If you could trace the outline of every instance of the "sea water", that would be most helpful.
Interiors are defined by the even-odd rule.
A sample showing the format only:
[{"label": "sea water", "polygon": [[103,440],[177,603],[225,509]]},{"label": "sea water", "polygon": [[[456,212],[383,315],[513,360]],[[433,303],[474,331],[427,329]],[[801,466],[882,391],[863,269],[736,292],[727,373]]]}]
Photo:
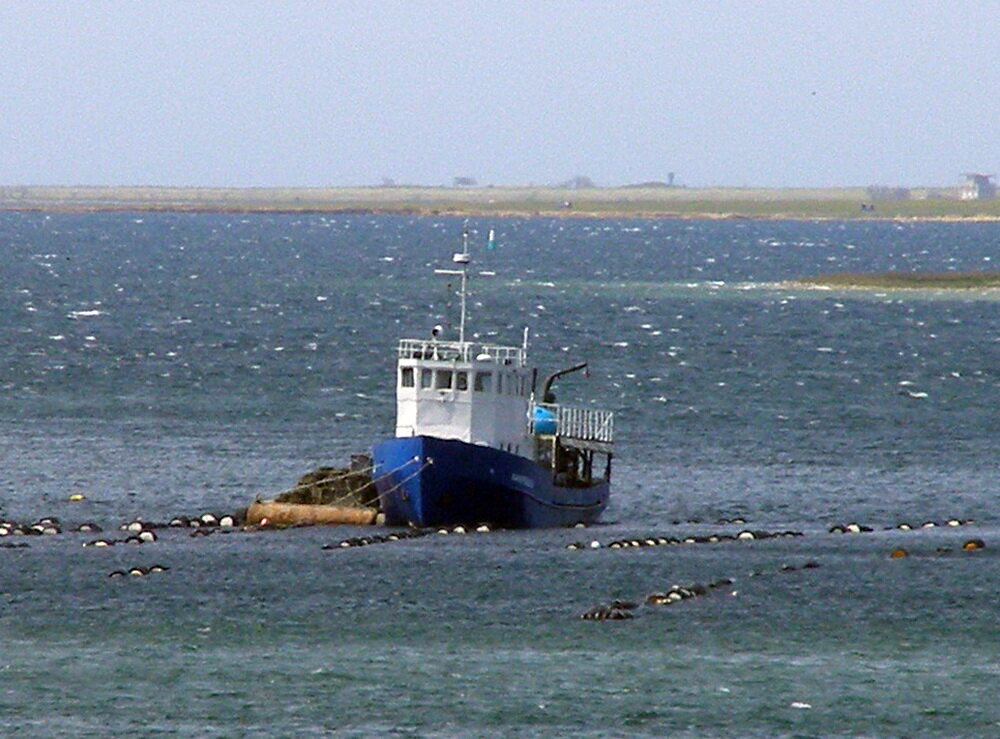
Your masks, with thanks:
[{"label": "sea water", "polygon": [[[0,217],[0,516],[22,522],[57,515],[65,533],[1,538],[0,554],[0,730],[5,735],[276,735],[549,736],[553,735],[986,736],[1000,732],[996,685],[1000,676],[1000,514],[1000,298],[990,291],[805,290],[789,281],[822,273],[997,269],[1000,233],[995,224],[858,222],[418,218],[354,215],[10,214]],[[73,525],[94,520],[114,539],[121,522],[234,510],[293,486],[300,475],[323,464],[339,465],[393,431],[395,342],[457,325],[456,286],[432,271],[448,265],[467,224],[474,264],[469,326],[484,341],[519,344],[527,326],[531,358],[549,372],[586,360],[589,370],[557,380],[559,401],[615,410],[617,438],[612,500],[601,525],[585,529],[436,535],[363,547],[323,549],[369,529],[313,528],[191,537],[191,530],[161,530],[157,543],[93,549]],[[687,583],[733,582],[672,606],[638,606],[629,620],[595,622],[579,618],[589,608]],[[611,549],[611,541],[658,536],[679,539],[744,531],[801,533],[794,537]],[[143,577],[108,578],[111,571],[159,563],[170,569]],[[850,521],[872,530],[857,534],[829,533]],[[485,249],[488,229],[496,229],[496,250]],[[978,537],[985,549],[962,549]]]}]

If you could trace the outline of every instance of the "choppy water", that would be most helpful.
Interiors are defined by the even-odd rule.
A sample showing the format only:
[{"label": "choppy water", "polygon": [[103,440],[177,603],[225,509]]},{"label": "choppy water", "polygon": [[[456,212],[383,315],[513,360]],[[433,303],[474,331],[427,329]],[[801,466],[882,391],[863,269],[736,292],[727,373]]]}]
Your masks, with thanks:
[{"label": "choppy water", "polygon": [[[476,221],[477,229],[497,228],[499,249],[473,254],[499,276],[476,279],[471,321],[483,336],[514,343],[530,325],[533,357],[546,369],[588,359],[591,376],[564,378],[558,392],[616,409],[619,444],[613,498],[604,525],[587,530],[440,536],[334,551],[321,548],[360,530],[311,529],[194,538],[175,530],[142,547],[82,548],[88,534],[15,538],[28,547],[0,549],[0,728],[7,735],[199,734],[606,735],[987,736],[998,732],[1000,489],[1000,300],[995,293],[805,291],[778,286],[782,281],[829,271],[997,269],[1000,231],[994,224],[943,224],[528,220]],[[454,316],[447,286],[433,273],[459,244],[461,220],[381,217],[4,214],[0,218],[0,514],[23,522],[53,514],[69,524],[93,519],[109,529],[133,517],[230,510],[290,486],[302,472],[364,450],[392,430],[393,348],[400,335],[420,335]],[[743,530],[801,530],[803,537],[632,549],[567,551],[568,542]],[[671,607],[639,607],[633,620],[598,623],[578,619],[591,606],[724,576],[733,584]],[[109,571],[158,562],[171,570],[142,578],[108,579]],[[955,517],[975,524],[901,532],[891,526]],[[871,527],[871,534],[830,534],[829,526],[852,520]],[[970,537],[987,542],[980,552],[960,549]],[[887,558],[900,545],[913,556]]]}]

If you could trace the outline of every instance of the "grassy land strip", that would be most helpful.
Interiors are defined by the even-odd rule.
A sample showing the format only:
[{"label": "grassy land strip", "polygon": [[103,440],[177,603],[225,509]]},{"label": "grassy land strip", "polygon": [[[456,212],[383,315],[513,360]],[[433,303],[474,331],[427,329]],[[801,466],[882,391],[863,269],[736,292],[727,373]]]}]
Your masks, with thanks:
[{"label": "grassy land strip", "polygon": [[985,289],[1000,288],[1000,272],[994,271],[977,272],[929,273],[892,272],[879,274],[849,273],[836,273],[798,280],[797,283],[802,285],[834,288],[929,289]]},{"label": "grassy land strip", "polygon": [[[62,212],[131,211],[345,213],[349,212],[427,215],[682,218],[976,220],[1000,220],[1000,200],[964,201],[957,199],[957,190],[913,191],[913,200],[871,202],[864,188],[771,189],[723,188],[596,188],[575,190],[539,187],[487,187],[465,188],[423,187],[285,188],[50,187],[0,187],[0,210]],[[873,205],[874,209],[862,209],[862,204]]]}]

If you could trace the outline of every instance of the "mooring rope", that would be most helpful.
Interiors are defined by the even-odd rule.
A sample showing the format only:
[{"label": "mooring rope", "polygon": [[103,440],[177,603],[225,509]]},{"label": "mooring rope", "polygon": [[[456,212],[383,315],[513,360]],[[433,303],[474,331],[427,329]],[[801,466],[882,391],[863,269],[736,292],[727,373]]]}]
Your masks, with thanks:
[{"label": "mooring rope", "polygon": [[[414,472],[401,480],[385,491],[378,494],[379,501],[382,502],[383,497],[389,495],[410,480],[418,475],[429,466],[434,463],[430,458]],[[419,457],[414,457],[395,469],[381,475],[377,479],[381,480],[386,477],[393,475],[404,467],[414,462],[419,461]]]},{"label": "mooring rope", "polygon": [[357,470],[347,470],[339,474],[326,477],[312,482],[299,484],[293,487],[279,493],[278,495],[285,495],[308,489],[314,486],[342,480],[353,475],[360,475],[369,474],[374,471],[374,467],[370,465]]},{"label": "mooring rope", "polygon": [[339,497],[334,499],[327,503],[322,505],[336,506],[355,497],[356,493],[368,485],[372,484],[374,483],[367,483],[357,490],[351,490]]}]

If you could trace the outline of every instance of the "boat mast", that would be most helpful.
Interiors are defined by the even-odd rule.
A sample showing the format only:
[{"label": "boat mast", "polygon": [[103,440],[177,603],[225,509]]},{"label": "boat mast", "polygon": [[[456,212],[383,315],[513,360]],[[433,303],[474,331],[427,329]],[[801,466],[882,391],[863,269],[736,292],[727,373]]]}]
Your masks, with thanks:
[{"label": "boat mast", "polygon": [[460,286],[460,311],[459,342],[464,345],[465,339],[465,329],[467,314],[467,293],[468,267],[471,261],[468,249],[469,230],[466,222],[463,232],[463,252],[453,254],[453,263],[461,265],[461,269],[454,270],[436,269],[435,274],[456,275],[461,277]]},{"label": "boat mast", "polygon": [[452,257],[454,262],[461,265],[460,306],[461,304],[459,335],[459,341],[464,344],[465,338],[465,328],[467,312],[467,290],[468,268],[470,260],[468,249],[468,241],[469,233],[467,225],[463,230],[463,250],[461,254],[456,254]]}]

